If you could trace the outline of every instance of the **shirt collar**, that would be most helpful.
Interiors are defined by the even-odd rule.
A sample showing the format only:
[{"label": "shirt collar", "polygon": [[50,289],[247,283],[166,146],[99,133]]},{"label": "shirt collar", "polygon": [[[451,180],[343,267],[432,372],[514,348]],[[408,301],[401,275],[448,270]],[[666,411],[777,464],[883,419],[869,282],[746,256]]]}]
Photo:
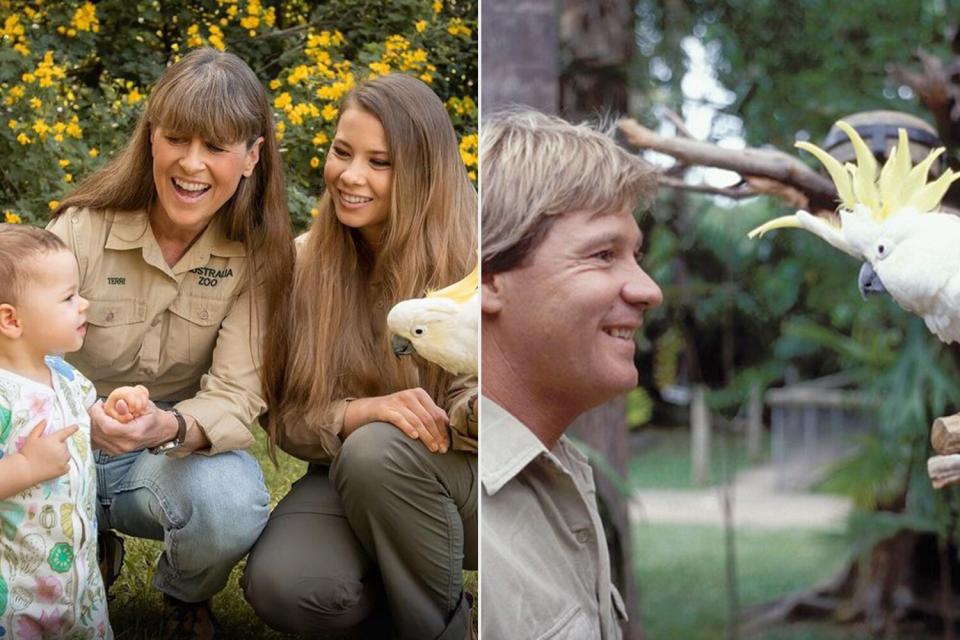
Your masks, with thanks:
[{"label": "shirt collar", "polygon": [[[148,213],[144,210],[134,212],[126,212],[115,215],[105,245],[106,249],[125,250],[142,248],[149,263],[151,256],[162,261],[157,243],[149,224]],[[186,270],[207,264],[211,255],[223,257],[244,257],[247,253],[243,242],[228,239],[224,233],[221,225],[215,219],[206,228],[184,257],[190,259],[184,263],[182,259],[177,271]]]}]

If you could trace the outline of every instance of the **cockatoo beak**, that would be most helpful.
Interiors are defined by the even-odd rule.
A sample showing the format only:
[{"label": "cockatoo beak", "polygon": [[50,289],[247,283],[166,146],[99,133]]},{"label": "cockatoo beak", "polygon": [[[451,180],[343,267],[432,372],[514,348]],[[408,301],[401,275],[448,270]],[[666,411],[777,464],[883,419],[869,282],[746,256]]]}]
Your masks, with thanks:
[{"label": "cockatoo beak", "polygon": [[858,288],[863,299],[866,300],[867,296],[873,294],[880,294],[887,291],[878,275],[869,262],[865,262],[861,267],[858,278]]},{"label": "cockatoo beak", "polygon": [[411,342],[407,339],[397,335],[391,335],[391,348],[396,356],[412,355],[416,353],[416,351]]}]

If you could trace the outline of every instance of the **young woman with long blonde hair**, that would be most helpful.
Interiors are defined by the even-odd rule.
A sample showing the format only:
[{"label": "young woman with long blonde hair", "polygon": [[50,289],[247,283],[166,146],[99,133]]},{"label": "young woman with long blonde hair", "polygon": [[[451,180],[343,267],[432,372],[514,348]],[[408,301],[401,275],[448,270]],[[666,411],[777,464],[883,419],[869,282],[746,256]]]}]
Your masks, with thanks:
[{"label": "young woman with long blonde hair", "polygon": [[312,464],[277,507],[250,557],[244,582],[246,598],[269,625],[281,630],[309,634],[352,631],[373,638],[374,629],[391,629],[402,638],[464,638],[469,624],[469,606],[462,588],[462,568],[476,565],[477,442],[449,426],[446,408],[452,378],[435,366],[393,356],[386,328],[386,314],[396,302],[455,282],[471,271],[476,259],[476,195],[459,155],[456,135],[442,102],[423,82],[406,75],[390,75],[360,84],[345,97],[324,172],[326,189],[319,202],[319,217],[301,243],[287,321],[267,358],[268,369],[279,372],[268,391],[269,412],[267,427],[272,444]]}]

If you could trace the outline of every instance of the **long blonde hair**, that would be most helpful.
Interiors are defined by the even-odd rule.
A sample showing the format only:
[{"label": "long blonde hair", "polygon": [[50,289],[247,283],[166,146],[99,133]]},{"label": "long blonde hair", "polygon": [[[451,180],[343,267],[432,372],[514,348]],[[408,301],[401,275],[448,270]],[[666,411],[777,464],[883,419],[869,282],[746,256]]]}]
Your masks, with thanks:
[{"label": "long blonde hair", "polygon": [[[157,197],[152,168],[151,128],[157,126],[185,134],[198,135],[214,145],[227,145],[243,141],[249,149],[259,137],[263,138],[257,163],[250,177],[242,177],[235,193],[223,206],[211,224],[220,224],[227,238],[244,243],[248,262],[247,287],[262,286],[266,294],[265,303],[268,310],[283,308],[286,304],[294,263],[294,250],[281,161],[275,137],[270,103],[260,82],[247,64],[235,55],[210,48],[200,48],[192,51],[164,71],[155,84],[128,143],[107,164],[87,178],[54,211],[53,218],[73,207],[130,212],[148,210]],[[277,314],[268,313],[267,326],[261,332],[268,342],[279,334]],[[274,374],[264,369],[260,377],[266,381]]]},{"label": "long blonde hair", "polygon": [[[437,366],[423,366],[419,371],[407,360],[398,360],[390,349],[385,325],[386,313],[397,302],[459,280],[472,269],[476,254],[476,196],[459,154],[457,137],[442,102],[424,83],[410,76],[393,74],[362,83],[345,96],[340,110],[361,109],[377,118],[384,128],[393,173],[390,210],[381,241],[374,252],[358,230],[339,223],[328,191],[323,194],[317,207],[320,213],[298,258],[282,351],[266,354],[271,370],[280,372],[268,390],[268,431],[273,445],[281,440],[284,424],[303,420],[312,425],[322,425],[332,400],[348,396],[370,397],[420,385],[441,403],[448,378]],[[371,299],[371,284],[378,283],[379,299]],[[383,338],[374,340],[374,325]]]}]

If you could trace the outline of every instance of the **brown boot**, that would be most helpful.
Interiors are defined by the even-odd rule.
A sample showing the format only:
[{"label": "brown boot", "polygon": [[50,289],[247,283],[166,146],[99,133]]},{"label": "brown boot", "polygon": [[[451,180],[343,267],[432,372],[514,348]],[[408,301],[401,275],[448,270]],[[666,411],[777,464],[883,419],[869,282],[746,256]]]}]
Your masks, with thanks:
[{"label": "brown boot", "polygon": [[109,530],[104,530],[99,532],[97,541],[98,563],[105,590],[109,594],[110,588],[120,575],[125,554],[123,539],[114,532]]},{"label": "brown boot", "polygon": [[189,603],[179,600],[168,595],[164,595],[164,628],[162,636],[163,640],[211,640],[217,637],[217,624],[212,612],[210,599],[196,603]]}]

